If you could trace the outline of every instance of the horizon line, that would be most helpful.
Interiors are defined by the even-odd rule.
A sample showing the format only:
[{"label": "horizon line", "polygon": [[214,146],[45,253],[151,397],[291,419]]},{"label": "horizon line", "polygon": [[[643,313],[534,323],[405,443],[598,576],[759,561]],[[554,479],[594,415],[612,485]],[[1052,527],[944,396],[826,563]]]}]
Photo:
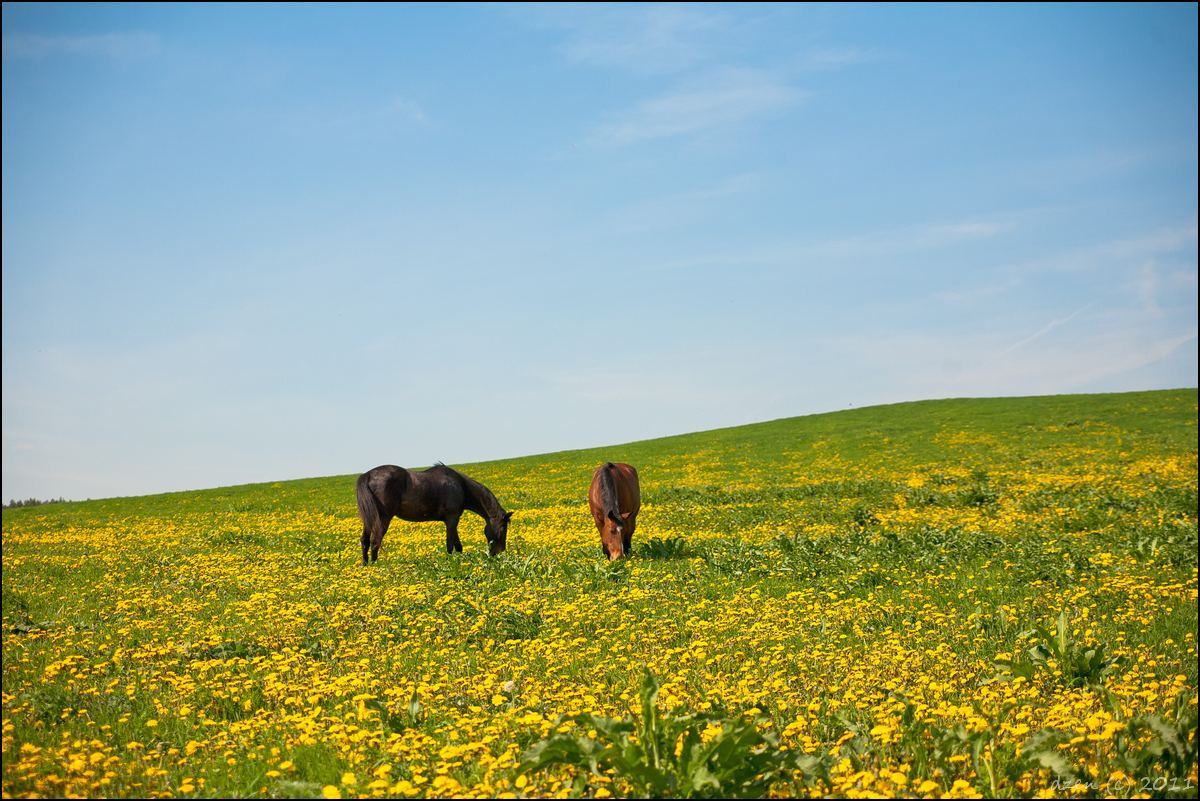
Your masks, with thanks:
[{"label": "horizon line", "polygon": [[[576,453],[604,448],[620,448],[657,441],[757,426],[811,417],[816,417],[905,405],[955,401],[1028,400],[1049,398],[1107,396],[1192,391],[1200,391],[1197,386],[1184,386],[1152,389],[1104,392],[1055,393],[1031,395],[1000,395],[923,398],[872,404],[854,408],[853,403],[843,408],[733,424],[673,434],[668,434],[618,443],[579,447],[475,461],[458,461],[459,465],[486,465],[516,460]],[[325,480],[358,475],[354,472],[248,482],[228,485],[163,491],[138,495],[121,495],[81,499],[51,499],[36,504],[82,503],[139,498],[147,498],[196,492],[202,492],[305,481]],[[18,508],[31,508],[35,507],[11,507],[4,505],[3,513]],[[411,469],[433,466],[421,465]],[[10,502],[18,502],[14,497]]]}]

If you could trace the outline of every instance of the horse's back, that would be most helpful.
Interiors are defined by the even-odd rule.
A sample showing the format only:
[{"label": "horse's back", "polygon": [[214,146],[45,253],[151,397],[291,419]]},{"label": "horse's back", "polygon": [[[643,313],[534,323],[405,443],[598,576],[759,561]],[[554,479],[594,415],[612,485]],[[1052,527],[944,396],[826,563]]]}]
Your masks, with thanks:
[{"label": "horse's back", "polygon": [[409,472],[410,485],[403,501],[398,508],[397,515],[403,519],[414,522],[426,522],[436,520],[443,520],[448,517],[460,515],[464,509],[465,495],[461,480],[456,472],[442,465],[436,465],[426,470]]},{"label": "horse's back", "polygon": [[631,465],[624,463],[613,463],[622,480],[618,485],[618,491],[621,495],[622,510],[636,514],[640,509],[640,484],[636,469]]},{"label": "horse's back", "polygon": [[612,463],[619,473],[635,494],[640,492],[639,480],[636,468],[626,463]]},{"label": "horse's back", "polygon": [[381,476],[389,476],[401,473],[408,474],[407,469],[394,465],[381,465],[366,471],[363,475],[370,477]]},{"label": "horse's back", "polygon": [[589,495],[589,501],[594,515],[598,510],[602,511],[601,488],[602,475],[611,464],[613,469],[609,473],[613,481],[613,488],[617,495],[617,500],[620,511],[636,514],[640,508],[640,488],[637,471],[633,466],[623,463],[605,463],[595,469]]},{"label": "horse's back", "polygon": [[372,490],[397,483],[407,484],[409,480],[409,470],[395,465],[381,465],[367,471],[360,476],[360,480],[365,479]]}]

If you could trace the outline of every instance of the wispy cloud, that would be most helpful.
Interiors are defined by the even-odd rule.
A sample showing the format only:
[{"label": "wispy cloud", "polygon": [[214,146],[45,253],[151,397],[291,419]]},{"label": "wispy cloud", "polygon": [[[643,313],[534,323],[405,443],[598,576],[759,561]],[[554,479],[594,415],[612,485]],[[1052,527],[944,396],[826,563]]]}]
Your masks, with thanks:
[{"label": "wispy cloud", "polygon": [[[1186,347],[1197,340],[1196,326],[1164,328],[1130,308],[1084,315],[1064,336],[1046,337],[1048,326],[1034,336],[1044,337],[1037,347],[1008,348],[1002,351],[996,345],[1012,332],[995,330],[1000,324],[995,321],[982,329],[940,333],[912,330],[894,330],[832,335],[823,341],[823,348],[849,363],[868,365],[895,399],[1061,393],[1098,390],[1117,391],[1147,388],[1147,371],[1159,371],[1148,382],[1157,387],[1195,385],[1195,361],[1187,359]],[[1019,344],[1027,345],[1036,339],[1032,335]],[[1058,328],[1066,319],[1053,321]]]},{"label": "wispy cloud", "polygon": [[938,292],[931,296],[935,301],[956,303],[976,301],[1003,293],[1023,285],[1034,284],[1053,273],[1080,274],[1106,271],[1120,276],[1121,283],[1113,290],[1133,295],[1140,300],[1144,312],[1157,317],[1164,316],[1162,297],[1194,297],[1196,284],[1195,254],[1198,230],[1192,225],[1162,227],[1127,237],[1066,248],[1032,259],[1018,260],[1000,267],[1000,276],[992,273],[987,283],[977,286],[967,285]]},{"label": "wispy cloud", "polygon": [[1034,333],[1014,343],[1001,351],[1001,355],[1005,355],[1034,342],[1051,331],[1071,321],[1095,305],[1094,300],[1077,309],[1065,317],[1053,319]]},{"label": "wispy cloud", "polygon": [[811,50],[804,54],[799,61],[798,68],[805,71],[815,72],[832,71],[860,64],[876,61],[882,58],[882,53],[874,49],[858,47],[826,47]]},{"label": "wispy cloud", "polygon": [[1019,278],[1011,278],[1007,280],[970,287],[938,291],[932,296],[935,301],[946,303],[969,303],[999,296],[1016,288],[1022,283]]},{"label": "wispy cloud", "polygon": [[161,49],[161,41],[155,33],[142,31],[132,31],[101,34],[73,36],[47,36],[27,33],[5,34],[3,38],[3,58],[8,59],[32,59],[62,56],[99,57],[113,59],[131,59],[156,55]]},{"label": "wispy cloud", "polygon": [[707,8],[672,4],[650,5],[573,5],[521,6],[518,11],[524,19],[538,25],[562,30],[566,36],[558,50],[568,62],[574,65],[617,69],[638,74],[667,74],[686,70],[718,56],[724,50],[720,42],[732,22],[724,15]]},{"label": "wispy cloud", "polygon": [[1161,228],[1139,235],[1099,244],[1095,246],[1074,251],[1069,260],[1065,260],[1065,266],[1074,269],[1087,269],[1099,262],[1130,260],[1136,261],[1158,255],[1177,253],[1188,249],[1195,251],[1197,244],[1197,225],[1187,225]]},{"label": "wispy cloud", "polygon": [[1006,387],[1021,387],[1022,391],[1047,392],[1080,391],[1099,381],[1114,379],[1157,364],[1171,357],[1181,348],[1197,339],[1197,332],[1165,333],[1156,336],[1133,328],[1110,332],[1085,334],[1083,341],[1060,344],[1011,357],[1006,353],[996,360],[978,359],[968,362],[974,366],[950,376],[953,384],[980,393],[1007,393]]},{"label": "wispy cloud", "polygon": [[724,70],[702,82],[693,82],[674,91],[643,101],[633,108],[616,115],[594,132],[589,141],[596,144],[625,145],[643,141],[696,134],[745,122],[796,104],[804,98],[805,93],[784,81],[779,75],[765,71],[739,68]]},{"label": "wispy cloud", "polygon": [[742,267],[746,266],[781,267],[810,264],[827,266],[834,263],[859,263],[902,255],[939,249],[1001,235],[1014,227],[1012,223],[1003,220],[966,219],[959,221],[896,227],[854,235],[827,239],[768,243],[651,265],[652,269],[672,270],[706,267]]},{"label": "wispy cloud", "polygon": [[775,24],[776,11],[730,13],[716,5],[655,4],[651,5],[617,4],[613,5],[521,6],[516,10],[524,22],[563,32],[558,51],[569,64],[615,70],[645,78],[673,78],[676,86],[642,98],[636,105],[610,115],[586,137],[587,144],[620,145],[692,135],[751,121],[800,103],[811,94],[793,80],[800,74],[834,70],[878,59],[881,54],[869,48],[846,46],[812,47],[797,58],[765,58],[749,46],[748,34]]}]

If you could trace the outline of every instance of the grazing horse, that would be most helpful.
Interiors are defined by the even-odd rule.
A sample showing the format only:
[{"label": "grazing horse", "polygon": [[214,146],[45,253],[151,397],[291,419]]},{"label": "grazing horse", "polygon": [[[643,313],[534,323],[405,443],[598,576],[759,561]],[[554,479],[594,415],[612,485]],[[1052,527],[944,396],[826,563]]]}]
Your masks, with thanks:
[{"label": "grazing horse", "polygon": [[640,494],[637,470],[628,464],[608,462],[595,469],[588,496],[591,512],[602,541],[601,550],[612,560],[630,554],[632,546],[632,536],[636,527],[636,518],[640,508]]},{"label": "grazing horse", "polygon": [[460,518],[466,509],[484,518],[490,556],[505,551],[507,530],[512,513],[505,511],[495,497],[486,487],[440,462],[427,470],[416,472],[392,465],[384,465],[372,469],[357,478],[356,491],[359,515],[365,525],[361,540],[363,565],[376,561],[383,537],[393,517],[412,522],[444,521],[446,528],[446,549],[448,553],[463,552],[457,529]]}]

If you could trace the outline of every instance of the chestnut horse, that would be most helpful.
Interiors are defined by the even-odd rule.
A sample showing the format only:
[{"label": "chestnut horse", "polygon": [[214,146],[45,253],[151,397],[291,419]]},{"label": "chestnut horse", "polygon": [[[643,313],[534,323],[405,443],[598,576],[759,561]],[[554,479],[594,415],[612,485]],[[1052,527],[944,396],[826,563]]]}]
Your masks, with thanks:
[{"label": "chestnut horse", "polygon": [[628,464],[608,462],[595,469],[588,496],[591,512],[596,526],[600,533],[602,551],[611,560],[628,555],[632,548],[632,536],[636,527],[636,518],[640,508],[640,492],[637,470]]},{"label": "chestnut horse", "polygon": [[448,553],[463,552],[457,529],[460,518],[465,509],[483,517],[485,524],[484,532],[489,544],[489,554],[493,556],[505,550],[507,530],[512,513],[505,511],[495,497],[485,486],[439,462],[425,471],[416,472],[392,465],[378,466],[357,478],[356,491],[359,515],[365,525],[361,539],[363,565],[376,561],[383,537],[393,517],[412,522],[443,521],[446,527],[446,549]]}]

